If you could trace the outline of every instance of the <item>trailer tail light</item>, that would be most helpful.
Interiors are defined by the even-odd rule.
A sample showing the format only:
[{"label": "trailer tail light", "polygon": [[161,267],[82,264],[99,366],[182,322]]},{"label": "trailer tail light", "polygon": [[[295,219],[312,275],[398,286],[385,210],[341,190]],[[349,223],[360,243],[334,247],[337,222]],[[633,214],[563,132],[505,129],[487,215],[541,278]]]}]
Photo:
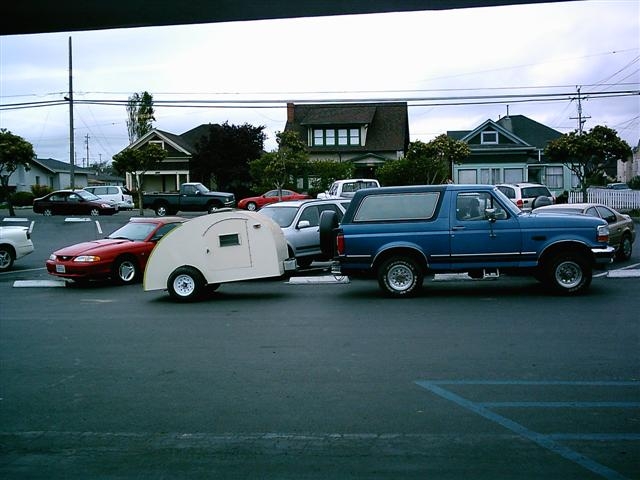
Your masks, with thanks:
[{"label": "trailer tail light", "polygon": [[340,232],[336,237],[336,246],[337,254],[339,255],[343,255],[345,251],[345,246],[344,235]]}]

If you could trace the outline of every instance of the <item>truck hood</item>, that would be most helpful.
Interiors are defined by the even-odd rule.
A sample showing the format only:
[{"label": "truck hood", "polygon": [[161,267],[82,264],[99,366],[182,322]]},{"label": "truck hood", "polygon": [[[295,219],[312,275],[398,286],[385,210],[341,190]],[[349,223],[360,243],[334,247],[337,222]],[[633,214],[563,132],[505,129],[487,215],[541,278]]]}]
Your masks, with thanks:
[{"label": "truck hood", "polygon": [[535,211],[524,213],[519,216],[520,222],[523,227],[542,228],[551,228],[555,229],[573,227],[594,227],[598,225],[606,225],[606,221],[589,215],[570,213],[560,213],[554,212],[552,213],[540,212]]}]

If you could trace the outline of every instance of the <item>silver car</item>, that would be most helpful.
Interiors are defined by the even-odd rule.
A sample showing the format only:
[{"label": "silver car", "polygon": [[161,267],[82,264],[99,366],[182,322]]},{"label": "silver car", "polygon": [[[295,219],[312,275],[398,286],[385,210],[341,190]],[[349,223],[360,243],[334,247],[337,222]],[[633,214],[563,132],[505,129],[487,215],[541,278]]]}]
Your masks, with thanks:
[{"label": "silver car", "polygon": [[321,213],[326,210],[334,211],[340,221],[349,204],[350,199],[313,199],[311,200],[286,201],[264,206],[258,213],[267,216],[276,222],[281,228],[287,241],[290,256],[295,256],[299,267],[307,268],[315,260],[328,260],[321,252],[320,244],[319,221]]}]

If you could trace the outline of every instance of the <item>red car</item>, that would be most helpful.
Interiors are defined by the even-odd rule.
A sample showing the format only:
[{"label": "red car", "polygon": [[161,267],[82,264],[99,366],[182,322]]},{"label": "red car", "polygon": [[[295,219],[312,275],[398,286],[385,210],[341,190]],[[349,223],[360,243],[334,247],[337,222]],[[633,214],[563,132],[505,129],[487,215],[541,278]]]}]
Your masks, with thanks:
[{"label": "red car", "polygon": [[271,190],[260,196],[244,198],[238,202],[238,208],[245,209],[252,211],[257,210],[267,204],[276,203],[280,201],[297,200],[309,199],[313,198],[306,194],[301,194],[291,190],[281,190],[282,196],[280,199],[279,195],[279,191],[277,190]]},{"label": "red car", "polygon": [[94,279],[111,278],[116,284],[130,284],[140,280],[150,254],[158,241],[169,232],[183,223],[186,219],[179,217],[156,217],[152,218],[133,218],[126,224],[112,233],[106,239],[85,242],[63,248],[54,252],[46,262],[46,267],[49,273],[56,276],[82,282]]}]

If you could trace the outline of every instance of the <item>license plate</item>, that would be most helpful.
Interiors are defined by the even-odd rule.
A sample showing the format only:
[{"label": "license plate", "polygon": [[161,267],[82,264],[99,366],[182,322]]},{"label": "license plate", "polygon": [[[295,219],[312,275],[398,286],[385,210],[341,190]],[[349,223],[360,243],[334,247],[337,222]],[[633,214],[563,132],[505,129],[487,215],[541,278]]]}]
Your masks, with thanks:
[{"label": "license plate", "polygon": [[64,273],[66,272],[65,265],[56,265],[56,272],[59,273]]}]

